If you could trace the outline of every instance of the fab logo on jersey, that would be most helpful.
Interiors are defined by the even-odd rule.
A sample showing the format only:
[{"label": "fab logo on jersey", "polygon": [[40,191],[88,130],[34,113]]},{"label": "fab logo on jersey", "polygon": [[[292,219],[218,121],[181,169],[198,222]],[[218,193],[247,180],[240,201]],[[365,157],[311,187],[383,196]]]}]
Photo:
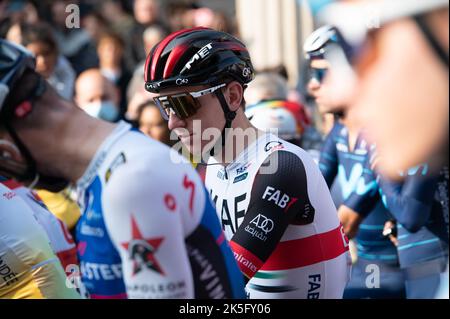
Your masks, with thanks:
[{"label": "fab logo on jersey", "polygon": [[299,200],[297,199],[299,198],[292,198],[286,194],[270,186],[267,186],[262,197],[262,199],[275,203],[279,207],[284,209],[284,212],[287,212],[292,205]]},{"label": "fab logo on jersey", "polygon": [[145,239],[142,235],[136,221],[132,215],[131,217],[132,235],[132,239],[127,243],[120,244],[128,251],[129,257],[133,262],[133,276],[140,272],[145,266],[148,269],[152,270],[162,275],[166,275],[156,259],[155,255],[164,238],[160,237],[160,238]]}]

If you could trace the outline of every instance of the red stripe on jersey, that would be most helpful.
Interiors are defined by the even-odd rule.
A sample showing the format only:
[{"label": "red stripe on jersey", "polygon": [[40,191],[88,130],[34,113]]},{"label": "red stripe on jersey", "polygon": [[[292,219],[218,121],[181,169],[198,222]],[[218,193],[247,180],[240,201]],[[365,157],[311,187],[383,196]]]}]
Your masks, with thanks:
[{"label": "red stripe on jersey", "polygon": [[230,246],[234,253],[234,256],[241,270],[248,278],[252,278],[256,272],[260,269],[263,264],[261,260],[252,253],[246,249],[235,242],[230,241]]},{"label": "red stripe on jersey", "polygon": [[67,244],[71,245],[71,244],[75,245],[75,243],[64,222],[62,221],[58,218],[56,218],[59,223],[60,226]]},{"label": "red stripe on jersey", "polygon": [[296,240],[280,242],[272,254],[260,270],[272,271],[291,269],[307,266],[335,258],[348,251],[348,241],[341,230],[342,226],[339,227],[331,231]]},{"label": "red stripe on jersey", "polygon": [[4,181],[0,182],[5,186],[12,190],[22,187],[23,185],[14,180],[9,179],[9,180]]}]

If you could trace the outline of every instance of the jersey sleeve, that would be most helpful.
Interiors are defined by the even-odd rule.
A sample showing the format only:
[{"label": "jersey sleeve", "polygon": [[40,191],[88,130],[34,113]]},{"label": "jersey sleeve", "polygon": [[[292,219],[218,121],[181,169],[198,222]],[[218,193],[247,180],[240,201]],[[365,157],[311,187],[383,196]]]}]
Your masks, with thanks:
[{"label": "jersey sleeve", "polygon": [[360,176],[358,180],[355,188],[349,196],[343,203],[343,204],[359,214],[363,217],[367,217],[374,208],[377,203],[380,199],[377,182],[376,175],[370,167],[370,156],[368,156],[364,163],[362,175]]},{"label": "jersey sleeve", "polygon": [[123,275],[128,297],[133,298],[194,298],[194,288],[192,274],[185,246],[183,225],[181,213],[184,206],[178,186],[183,184],[182,175],[170,170],[157,170],[144,160],[143,163],[135,163],[116,170],[107,183],[102,198],[104,205],[104,217],[108,232],[121,258]]},{"label": "jersey sleeve", "polygon": [[[289,224],[293,222],[301,222],[297,217],[301,219],[306,223],[314,213],[307,194],[307,180],[305,168],[300,158],[295,154],[284,151],[279,151],[271,154],[262,165],[255,177],[253,184],[249,205],[243,221],[230,241],[230,245],[240,268],[242,272],[248,280],[252,278],[274,251]],[[274,160],[278,160],[278,168],[275,174],[264,174],[263,166]]]},{"label": "jersey sleeve", "polygon": [[336,133],[337,135],[338,126],[336,123],[333,128],[327,136],[324,143],[320,153],[319,166],[321,172],[329,188],[331,187],[336,176],[338,171],[338,161],[336,145],[335,138]]},{"label": "jersey sleeve", "polygon": [[403,183],[399,182],[394,182],[380,176],[378,177],[380,190],[382,194],[383,201],[388,209],[398,222],[404,226],[410,232],[417,232],[429,219],[432,207],[434,196],[438,181],[438,177],[427,172],[427,165],[412,169],[411,168]]}]

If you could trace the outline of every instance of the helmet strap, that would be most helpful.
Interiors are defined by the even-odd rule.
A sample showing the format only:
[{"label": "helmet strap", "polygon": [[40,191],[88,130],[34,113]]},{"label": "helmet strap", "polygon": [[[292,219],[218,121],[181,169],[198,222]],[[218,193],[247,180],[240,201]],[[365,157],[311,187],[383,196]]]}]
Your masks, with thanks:
[{"label": "helmet strap", "polygon": [[413,17],[414,20],[419,28],[423,34],[425,38],[441,62],[448,68],[449,64],[449,59],[448,55],[444,50],[435,37],[432,33],[429,27],[426,22],[425,17],[422,13],[421,15],[417,15]]},{"label": "helmet strap", "polygon": [[[222,149],[225,145],[226,135],[226,130],[227,128],[231,128],[232,122],[235,118],[236,117],[236,113],[235,111],[231,111],[221,90],[219,90],[215,92],[215,94],[218,98],[224,114],[226,122],[221,134],[221,143]],[[214,146],[210,151],[210,156],[214,156]]]}]

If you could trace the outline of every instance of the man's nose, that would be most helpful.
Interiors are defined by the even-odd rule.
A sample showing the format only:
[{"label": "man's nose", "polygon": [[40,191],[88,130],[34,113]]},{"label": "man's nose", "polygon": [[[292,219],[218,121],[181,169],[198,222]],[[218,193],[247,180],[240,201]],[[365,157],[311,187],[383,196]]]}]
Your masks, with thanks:
[{"label": "man's nose", "polygon": [[173,130],[173,129],[186,126],[186,122],[178,117],[177,116],[174,112],[171,112],[169,116],[168,126],[169,130]]},{"label": "man's nose", "polygon": [[316,78],[311,78],[309,82],[308,83],[308,93],[312,94],[320,88],[321,84]]}]

